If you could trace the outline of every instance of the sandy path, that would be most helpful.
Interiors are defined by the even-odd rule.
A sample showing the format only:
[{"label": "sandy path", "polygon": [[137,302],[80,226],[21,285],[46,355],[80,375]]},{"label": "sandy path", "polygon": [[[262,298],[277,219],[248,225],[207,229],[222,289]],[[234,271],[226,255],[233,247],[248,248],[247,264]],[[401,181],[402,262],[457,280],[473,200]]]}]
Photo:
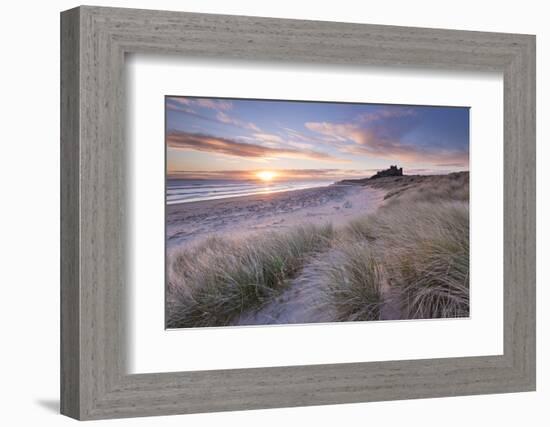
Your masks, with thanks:
[{"label": "sandy path", "polygon": [[[315,264],[318,260],[313,260],[307,264],[298,277],[290,281],[288,287],[277,297],[257,310],[252,310],[244,313],[234,320],[234,325],[292,324],[329,322],[333,322],[335,317],[328,306],[323,301],[317,278],[315,276]],[[319,255],[319,260],[330,254],[325,253]]]},{"label": "sandy path", "polygon": [[[288,286],[280,295],[257,310],[252,310],[242,313],[232,324],[236,326],[252,325],[285,324],[328,323],[333,322],[336,316],[331,310],[330,305],[323,301],[316,265],[331,256],[330,251],[320,254],[306,265],[300,275],[289,282]],[[400,300],[400,293],[386,282],[381,290],[384,301],[381,308],[380,320],[396,320],[401,319]]]}]

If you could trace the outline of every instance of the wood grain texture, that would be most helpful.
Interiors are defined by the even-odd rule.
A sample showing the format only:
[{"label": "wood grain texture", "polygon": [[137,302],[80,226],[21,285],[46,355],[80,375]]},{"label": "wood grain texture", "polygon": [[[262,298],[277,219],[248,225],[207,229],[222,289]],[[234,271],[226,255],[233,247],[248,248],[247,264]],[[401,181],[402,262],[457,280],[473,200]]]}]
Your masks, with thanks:
[{"label": "wood grain texture", "polygon": [[79,301],[79,200],[79,109],[80,83],[78,78],[80,66],[79,59],[79,14],[77,9],[66,12],[61,22],[61,78],[62,98],[60,115],[62,124],[60,132],[61,139],[60,162],[62,166],[61,181],[61,245],[61,306],[61,371],[61,412],[77,418],[80,413],[80,386],[79,375],[80,371],[79,342],[80,335],[79,326],[80,322]]},{"label": "wood grain texture", "polygon": [[[82,7],[62,13],[62,240],[62,413],[77,419],[92,419],[297,406],[535,390],[535,38],[527,35],[459,31],[140,10]],[[129,275],[126,254],[129,236],[125,219],[127,206],[126,164],[124,55],[130,53],[172,54],[197,57],[291,62],[298,65],[315,63],[351,67],[370,65],[499,71],[504,74],[504,158],[505,165],[504,190],[504,355],[496,356],[209,371],[128,375],[125,368],[126,349],[125,300]]]}]

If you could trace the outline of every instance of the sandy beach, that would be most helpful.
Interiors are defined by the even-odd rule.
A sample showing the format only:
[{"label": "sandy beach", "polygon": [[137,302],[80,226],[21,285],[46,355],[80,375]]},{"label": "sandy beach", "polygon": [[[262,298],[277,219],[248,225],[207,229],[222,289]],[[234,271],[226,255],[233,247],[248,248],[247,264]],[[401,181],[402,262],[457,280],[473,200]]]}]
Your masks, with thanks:
[{"label": "sandy beach", "polygon": [[167,206],[168,292],[169,328],[188,327],[234,326],[428,318],[468,317],[469,313],[469,178],[468,172],[437,176],[396,176],[372,180],[364,179],[310,189],[187,203]]},{"label": "sandy beach", "polygon": [[321,224],[329,222],[336,226],[347,223],[353,217],[374,212],[381,204],[386,191],[357,185],[328,185],[330,186],[283,192],[186,203],[170,205],[166,206],[166,232],[168,253],[179,247],[195,243],[213,235],[220,236],[231,234],[232,237],[244,237],[254,233],[287,229],[302,224]]}]

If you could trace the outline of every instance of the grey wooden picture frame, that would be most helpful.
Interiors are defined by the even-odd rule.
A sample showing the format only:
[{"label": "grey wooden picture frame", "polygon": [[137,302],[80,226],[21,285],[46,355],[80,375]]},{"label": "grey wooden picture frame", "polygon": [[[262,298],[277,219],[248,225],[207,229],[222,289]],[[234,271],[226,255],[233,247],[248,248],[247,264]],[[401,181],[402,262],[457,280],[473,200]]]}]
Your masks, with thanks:
[{"label": "grey wooden picture frame", "polygon": [[[373,401],[527,391],[535,390],[535,36],[525,35],[401,27],[82,6],[61,13],[61,413],[82,420]],[[231,59],[253,59],[315,64],[407,66],[454,70],[488,70],[504,73],[504,260],[503,355],[453,358],[146,374],[127,374],[126,369],[125,291],[128,265],[127,261],[125,121],[125,54],[148,53]]]}]

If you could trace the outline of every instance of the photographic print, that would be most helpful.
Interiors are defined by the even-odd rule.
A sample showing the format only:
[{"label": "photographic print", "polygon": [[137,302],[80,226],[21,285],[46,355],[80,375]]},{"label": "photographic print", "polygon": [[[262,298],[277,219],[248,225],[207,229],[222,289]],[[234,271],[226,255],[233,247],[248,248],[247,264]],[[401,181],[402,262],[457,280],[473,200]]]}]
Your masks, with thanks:
[{"label": "photographic print", "polygon": [[165,214],[166,269],[166,328],[187,328],[469,317],[469,108],[460,106],[400,105],[358,103],[165,96],[166,199]]}]

